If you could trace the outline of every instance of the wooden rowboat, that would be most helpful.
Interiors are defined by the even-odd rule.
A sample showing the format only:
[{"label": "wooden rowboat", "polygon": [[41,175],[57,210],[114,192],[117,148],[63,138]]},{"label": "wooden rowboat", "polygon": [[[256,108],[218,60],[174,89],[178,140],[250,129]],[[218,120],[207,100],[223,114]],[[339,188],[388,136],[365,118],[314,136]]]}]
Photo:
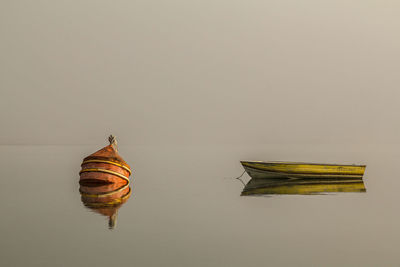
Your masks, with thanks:
[{"label": "wooden rowboat", "polygon": [[282,177],[297,178],[312,178],[316,179],[331,178],[362,178],[366,167],[365,165],[351,165],[329,164],[308,163],[294,162],[273,162],[251,161],[240,161],[245,170],[251,177],[256,179],[263,178],[278,178]]},{"label": "wooden rowboat", "polygon": [[82,168],[80,172],[80,183],[89,184],[87,183],[102,184],[107,184],[114,183],[122,185],[126,185],[129,184],[129,177],[131,174],[131,170],[130,166],[126,163],[118,153],[117,148],[117,142],[114,136],[111,135],[109,138],[110,145],[109,145],[90,155],[84,159],[81,165]]},{"label": "wooden rowboat", "polygon": [[242,196],[283,195],[281,194],[296,195],[314,195],[318,194],[341,193],[347,192],[358,193],[367,192],[362,179],[351,178],[333,179],[313,179],[271,178],[266,179],[251,179],[245,186],[241,194]]}]

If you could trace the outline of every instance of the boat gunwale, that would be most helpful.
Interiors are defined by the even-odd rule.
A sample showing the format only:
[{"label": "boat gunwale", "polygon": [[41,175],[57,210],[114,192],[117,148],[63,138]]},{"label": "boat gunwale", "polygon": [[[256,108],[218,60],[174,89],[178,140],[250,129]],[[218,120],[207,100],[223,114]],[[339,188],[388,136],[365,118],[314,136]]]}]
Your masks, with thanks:
[{"label": "boat gunwale", "polygon": [[243,163],[249,163],[268,164],[278,164],[297,165],[307,165],[326,166],[335,166],[354,167],[362,167],[366,168],[366,165],[362,164],[361,165],[355,164],[334,164],[316,163],[300,162],[274,161],[252,161],[242,160],[244,161],[240,161],[243,166]]},{"label": "boat gunwale", "polygon": [[[268,173],[276,175],[279,180],[280,176],[285,176],[292,179],[297,179],[300,177],[304,178],[307,177],[310,179],[316,179],[324,177],[327,178],[339,178],[343,177],[348,178],[352,177],[356,179],[358,178],[362,178],[364,176],[364,172],[361,174],[355,173],[357,174],[342,173],[334,172],[326,173],[304,172],[298,173],[300,172],[288,172],[273,170],[268,170],[247,166],[242,166],[244,167],[246,172],[253,170],[256,171],[263,173]],[[263,179],[261,178],[254,178],[257,179]]]}]

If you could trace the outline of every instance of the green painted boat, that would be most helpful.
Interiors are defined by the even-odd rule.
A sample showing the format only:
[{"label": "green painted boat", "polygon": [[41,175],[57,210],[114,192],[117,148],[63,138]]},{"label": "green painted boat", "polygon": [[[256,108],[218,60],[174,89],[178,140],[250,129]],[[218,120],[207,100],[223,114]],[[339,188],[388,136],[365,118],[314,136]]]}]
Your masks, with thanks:
[{"label": "green painted boat", "polygon": [[360,193],[367,192],[362,179],[351,178],[333,179],[308,179],[272,178],[267,179],[251,179],[245,186],[241,194],[243,196],[257,196],[280,195],[314,195],[349,192],[356,193]]},{"label": "green painted boat", "polygon": [[272,161],[268,162],[258,161],[240,161],[245,170],[251,177],[256,179],[269,178],[283,178],[281,177],[312,179],[337,178],[335,179],[346,178],[362,178],[366,167],[366,165],[354,165],[332,164],[309,163],[297,162],[276,162]]}]

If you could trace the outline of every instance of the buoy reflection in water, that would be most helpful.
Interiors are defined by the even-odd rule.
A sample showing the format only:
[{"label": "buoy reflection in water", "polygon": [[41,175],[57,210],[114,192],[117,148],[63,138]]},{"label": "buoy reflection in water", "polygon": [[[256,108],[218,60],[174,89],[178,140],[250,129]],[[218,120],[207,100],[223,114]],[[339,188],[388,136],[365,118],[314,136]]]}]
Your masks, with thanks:
[{"label": "buoy reflection in water", "polygon": [[108,217],[109,219],[109,229],[113,229],[116,224],[118,210],[129,198],[131,194],[131,189],[128,183],[122,186],[119,184],[105,184],[101,185],[91,184],[86,184],[81,182],[79,191],[81,195],[81,200],[84,205],[91,210],[95,212]]}]

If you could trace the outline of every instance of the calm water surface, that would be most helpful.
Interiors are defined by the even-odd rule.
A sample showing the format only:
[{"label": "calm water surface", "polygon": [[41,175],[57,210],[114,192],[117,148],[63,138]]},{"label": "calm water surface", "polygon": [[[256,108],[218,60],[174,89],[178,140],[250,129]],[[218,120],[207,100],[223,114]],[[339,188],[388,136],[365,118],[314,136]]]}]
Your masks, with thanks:
[{"label": "calm water surface", "polygon": [[[101,148],[101,144],[97,146],[1,146],[0,183],[1,215],[0,266],[258,266],[398,266],[398,247],[400,243],[400,218],[398,210],[399,197],[398,190],[400,184],[397,168],[400,158],[400,153],[396,146],[330,145],[269,145],[248,147],[240,146],[176,146],[154,147],[120,146],[120,153],[134,169],[131,198],[119,209],[116,226],[113,230],[108,229],[108,218],[92,211],[83,205],[79,191],[78,175],[82,158]],[[364,179],[366,193],[343,193],[324,195],[276,195],[268,197],[241,196],[243,184],[235,179],[243,170],[238,160],[284,160],[338,163],[365,163],[367,167]],[[250,179],[245,174],[242,179],[246,182]]]}]

